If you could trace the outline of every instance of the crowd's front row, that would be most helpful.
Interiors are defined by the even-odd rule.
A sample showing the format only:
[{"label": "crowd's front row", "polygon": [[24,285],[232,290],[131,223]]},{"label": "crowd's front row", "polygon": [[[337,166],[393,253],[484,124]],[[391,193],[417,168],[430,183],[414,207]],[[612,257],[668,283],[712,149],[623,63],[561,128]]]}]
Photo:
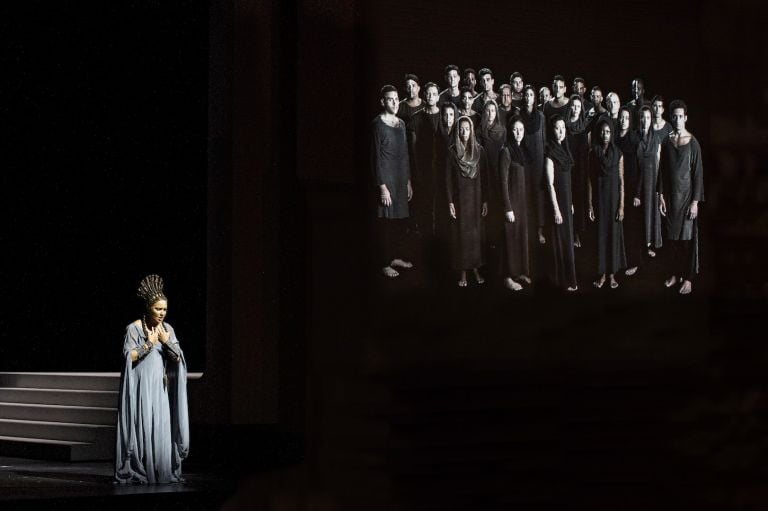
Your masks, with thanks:
[{"label": "crowd's front row", "polygon": [[[572,96],[565,116],[556,114],[547,119],[535,104],[535,90],[526,85],[520,109],[503,124],[496,101],[485,100],[480,115],[460,115],[452,101],[437,105],[438,87],[432,83],[426,85],[426,105],[406,122],[397,116],[399,100],[396,88],[388,84],[381,89],[383,112],[374,119],[372,129],[371,165],[378,192],[379,255],[384,276],[397,278],[399,269],[412,267],[405,242],[407,229],[419,229],[427,263],[439,268],[446,252],[450,253],[450,267],[459,273],[458,286],[466,287],[470,269],[478,285],[485,281],[479,270],[484,264],[512,290],[519,290],[536,278],[546,278],[570,292],[578,290],[574,247],[582,246],[580,236],[594,221],[597,233],[597,276],[593,286],[618,288],[617,273],[634,274],[645,257],[653,257],[664,239],[670,252],[667,287],[679,284],[679,293],[689,294],[698,268],[698,203],[703,200],[703,175],[700,147],[695,137],[686,130],[687,106],[678,99],[669,104],[671,130],[658,133],[653,129],[652,112],[647,105],[637,109],[638,128],[631,129],[631,110],[622,107],[616,116],[607,111],[587,117],[580,96]],[[536,246],[552,245],[550,268],[531,268],[540,261],[530,256]]]}]

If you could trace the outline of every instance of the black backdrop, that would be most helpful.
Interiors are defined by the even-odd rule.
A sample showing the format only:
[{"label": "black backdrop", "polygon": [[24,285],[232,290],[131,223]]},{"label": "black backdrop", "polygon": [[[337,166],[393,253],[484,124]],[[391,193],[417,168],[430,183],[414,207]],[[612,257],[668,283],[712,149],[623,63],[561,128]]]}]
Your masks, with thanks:
[{"label": "black backdrop", "polygon": [[129,5],[28,2],[2,7],[2,88],[3,166],[0,202],[2,210],[0,284],[0,370],[83,370],[112,371],[120,369],[120,345],[125,326],[142,312],[133,292],[143,275],[156,272],[165,278],[169,305],[168,321],[177,329],[192,369],[203,369],[205,348],[207,65],[208,13],[204,4],[145,3]]}]

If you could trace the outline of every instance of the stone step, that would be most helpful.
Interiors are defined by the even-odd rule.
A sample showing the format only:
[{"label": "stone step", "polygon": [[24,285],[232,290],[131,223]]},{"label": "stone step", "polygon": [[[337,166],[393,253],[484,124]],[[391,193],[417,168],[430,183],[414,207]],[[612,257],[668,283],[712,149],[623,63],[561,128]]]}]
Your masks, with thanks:
[{"label": "stone step", "polygon": [[47,439],[7,436],[0,436],[0,455],[5,456],[33,459],[42,459],[64,461],[99,461],[112,459],[113,455],[110,451],[97,447],[96,443]]},{"label": "stone step", "polygon": [[119,391],[120,373],[111,373],[104,372],[98,373],[90,372],[0,372],[0,387],[55,389],[95,390],[104,391]]},{"label": "stone step", "polygon": [[69,441],[90,442],[104,442],[108,440],[114,445],[116,425],[87,424],[18,419],[0,419],[0,436],[7,436]]},{"label": "stone step", "polygon": [[116,407],[118,402],[118,391],[86,390],[46,388],[28,388],[0,387],[0,402],[11,403],[45,404],[93,407]]},{"label": "stone step", "polygon": [[99,407],[90,407],[63,405],[16,403],[0,402],[0,418],[70,423],[78,423],[108,425],[115,425],[117,420],[117,408]]}]

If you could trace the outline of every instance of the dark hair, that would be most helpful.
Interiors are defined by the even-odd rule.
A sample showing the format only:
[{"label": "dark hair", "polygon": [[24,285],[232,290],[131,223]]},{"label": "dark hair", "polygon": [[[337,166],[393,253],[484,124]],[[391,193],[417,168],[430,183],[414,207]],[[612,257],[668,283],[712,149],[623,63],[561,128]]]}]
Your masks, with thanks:
[{"label": "dark hair", "polygon": [[635,82],[635,81],[642,85],[644,88],[644,80],[641,78],[635,78],[631,81]]},{"label": "dark hair", "polygon": [[423,89],[425,92],[431,87],[438,89],[438,94],[439,92],[439,87],[436,83],[432,82],[428,82],[424,85]]},{"label": "dark hair", "polygon": [[462,94],[467,93],[473,94],[471,93],[473,92],[471,88],[465,85],[460,88],[460,95],[464,95]]},{"label": "dark hair", "polygon": [[602,88],[598,85],[596,85],[591,88],[591,92],[593,92],[599,90],[602,94]]},{"label": "dark hair", "polygon": [[559,114],[553,114],[549,119],[549,125],[551,128],[553,135],[554,133],[554,128],[555,124],[559,121],[563,121],[565,124],[565,119]]},{"label": "dark hair", "polygon": [[480,78],[484,76],[486,74],[490,74],[492,77],[492,73],[490,69],[488,68],[483,68],[479,71],[477,76]]},{"label": "dark hair", "polygon": [[565,80],[563,76],[558,74],[554,76],[552,81],[553,83],[556,81],[561,81],[565,84]]},{"label": "dark hair", "polygon": [[653,118],[653,113],[651,108],[645,105],[641,107],[638,112],[638,120],[641,116],[642,118],[642,113],[646,111],[651,115],[651,118]]},{"label": "dark hair", "polygon": [[471,73],[477,76],[477,75],[476,71],[472,68],[465,68],[462,73],[462,75],[466,76],[469,73]]},{"label": "dark hair", "polygon": [[518,72],[513,72],[510,76],[510,84],[514,79],[515,78],[520,78],[522,81],[523,77],[522,73]]},{"label": "dark hair", "polygon": [[580,77],[575,77],[573,81],[574,82],[578,82],[584,84],[585,84],[585,82],[584,78]]},{"label": "dark hair", "polygon": [[449,65],[445,67],[444,74],[447,75],[448,75],[450,71],[455,71],[459,74],[459,70],[458,66],[454,65]]},{"label": "dark hair", "polygon": [[609,143],[613,144],[615,135],[613,132],[613,127],[611,122],[605,117],[601,116],[596,122],[594,134],[599,135],[592,138],[592,147],[597,146],[602,144],[602,141],[599,136],[602,130],[602,126],[607,125],[611,133],[611,137]]},{"label": "dark hair", "polygon": [[570,101],[574,101],[577,100],[581,102],[583,107],[583,104],[584,102],[581,96],[577,94],[572,94],[569,99]]},{"label": "dark hair", "polygon": [[[515,126],[513,125],[518,122],[524,125],[525,127],[525,123],[522,118],[520,114],[516,114],[512,116],[507,120],[507,127],[511,126]],[[511,134],[511,129],[509,131]]]},{"label": "dark hair", "polygon": [[445,101],[440,104],[439,108],[441,113],[446,109],[448,108],[453,109],[455,114],[458,109],[455,104],[451,101]]},{"label": "dark hair", "polygon": [[380,91],[380,98],[384,98],[385,94],[389,93],[390,92],[397,92],[397,88],[392,85],[387,84],[382,87]]},{"label": "dark hair", "polygon": [[523,104],[520,109],[525,108],[524,104],[525,102],[524,98],[527,90],[531,90],[533,92],[534,98],[533,105],[534,111],[536,107],[536,101],[538,97],[537,91],[536,91],[535,87],[531,84],[525,84],[521,93],[523,100]]},{"label": "dark hair", "polygon": [[687,115],[687,106],[684,101],[679,99],[675,99],[670,103],[669,108],[669,112],[672,116],[672,112],[676,109],[683,109],[684,111],[684,115]]},{"label": "dark hair", "polygon": [[503,89],[507,88],[511,90],[512,88],[510,84],[504,83],[499,87],[499,91],[500,93]]},{"label": "dark hair", "polygon": [[409,81],[407,80],[412,80],[418,84],[420,84],[420,81],[418,77],[414,74],[405,74],[404,79],[405,82]]},{"label": "dark hair", "polygon": [[657,101],[659,101],[663,103],[664,101],[663,97],[660,95],[655,95],[651,101],[651,105],[652,104]]}]

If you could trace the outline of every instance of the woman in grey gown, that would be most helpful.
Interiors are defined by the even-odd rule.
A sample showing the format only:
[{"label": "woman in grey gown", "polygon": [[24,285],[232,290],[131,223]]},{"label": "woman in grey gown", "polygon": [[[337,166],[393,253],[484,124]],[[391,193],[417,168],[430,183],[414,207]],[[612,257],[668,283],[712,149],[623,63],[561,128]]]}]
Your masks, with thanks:
[{"label": "woman in grey gown", "polygon": [[136,483],[145,484],[183,482],[181,464],[188,454],[189,444],[189,428],[186,389],[186,363],[174,330],[165,320],[167,309],[167,299],[163,292],[163,281],[158,275],[149,275],[141,281],[137,293],[145,305],[145,315],[127,326],[123,347],[124,366],[121,375],[118,410],[115,469],[115,478],[120,483]]}]

